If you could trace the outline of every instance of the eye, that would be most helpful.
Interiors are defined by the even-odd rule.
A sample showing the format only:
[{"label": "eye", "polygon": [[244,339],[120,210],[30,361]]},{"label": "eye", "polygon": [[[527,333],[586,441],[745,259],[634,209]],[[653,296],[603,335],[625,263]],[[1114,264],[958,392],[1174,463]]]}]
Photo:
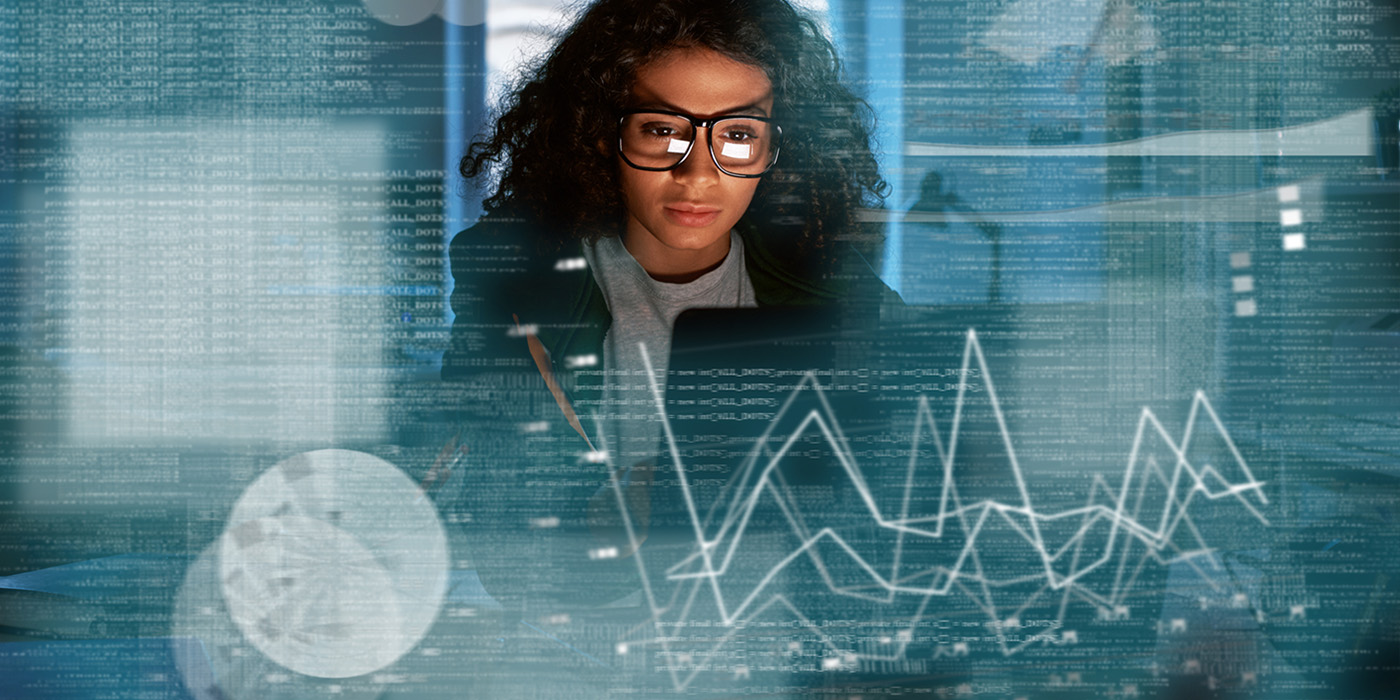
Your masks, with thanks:
[{"label": "eye", "polygon": [[720,135],[722,139],[732,142],[741,143],[758,138],[757,134],[750,130],[745,128],[730,127],[724,130]]},{"label": "eye", "polygon": [[657,122],[645,124],[640,128],[641,133],[647,136],[659,138],[671,138],[679,133],[677,129],[671,125]]}]

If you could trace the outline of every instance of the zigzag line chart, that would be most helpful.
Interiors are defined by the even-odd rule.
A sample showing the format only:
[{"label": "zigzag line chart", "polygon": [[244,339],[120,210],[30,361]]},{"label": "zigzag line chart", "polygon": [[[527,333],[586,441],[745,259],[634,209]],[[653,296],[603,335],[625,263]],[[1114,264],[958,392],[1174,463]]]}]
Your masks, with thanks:
[{"label": "zigzag line chart", "polygon": [[[703,511],[665,410],[664,396],[644,346],[642,355],[694,539],[693,551],[663,571],[672,593],[664,598],[643,561],[646,553],[616,475],[613,488],[652,616],[633,632],[651,627],[654,637],[629,636],[618,644],[618,652],[658,645],[676,691],[685,691],[703,671],[716,670],[723,647],[768,611],[784,611],[820,641],[823,670],[851,668],[863,661],[902,661],[932,601],[959,595],[984,614],[1001,655],[1012,656],[1032,644],[1074,644],[1078,633],[1061,627],[1070,603],[1090,604],[1102,620],[1127,617],[1129,595],[1147,563],[1185,563],[1212,587],[1219,588],[1210,572],[1222,570],[1191,514],[1192,504],[1237,503],[1263,526],[1270,523],[1260,508],[1270,502],[1203,391],[1195,392],[1182,434],[1175,439],[1149,407],[1142,407],[1121,483],[1116,489],[1101,475],[1095,475],[1083,506],[1047,513],[1035,507],[975,328],[967,330],[952,420],[943,433],[925,396],[919,397],[901,500],[894,508],[879,503],[815,374],[805,374],[740,465],[723,496]],[[780,468],[803,437],[818,434],[859,496],[860,516],[893,539],[891,550],[877,563],[833,527],[809,527]],[[855,649],[828,632],[774,583],[798,561],[811,562],[829,593],[874,604],[902,605],[912,610],[905,624],[883,639],[880,649]],[[960,435],[974,362],[980,376],[1014,480],[1015,499],[964,499],[956,478]],[[776,506],[797,544],[789,551],[766,562],[766,571],[736,593],[730,585],[760,502]],[[1033,554],[1027,571],[1001,577],[986,567],[980,545],[993,529],[1018,537]],[[669,629],[703,617],[725,631],[699,651],[681,651]],[[1222,443],[1232,465],[1193,464],[1188,455],[1201,426]],[[920,456],[931,442],[938,472],[936,513],[912,513],[916,492],[930,488]],[[1050,629],[1022,636],[1020,617],[1033,605],[1058,604],[1057,621]],[[962,544],[935,566],[907,554],[923,543]],[[1013,604],[1000,603],[996,592],[1015,586],[1032,591]],[[856,583],[837,581],[833,565],[854,566],[863,579]],[[934,656],[967,654],[966,644],[940,647]],[[798,417],[795,407],[802,396],[815,400],[815,407]],[[1087,583],[1090,573],[1110,582],[1106,588]],[[796,418],[797,426],[785,437],[776,431]],[[1163,503],[1154,515],[1148,495]],[[1232,483],[1221,469],[1242,477]],[[1052,538],[1050,529],[1069,533]]]}]

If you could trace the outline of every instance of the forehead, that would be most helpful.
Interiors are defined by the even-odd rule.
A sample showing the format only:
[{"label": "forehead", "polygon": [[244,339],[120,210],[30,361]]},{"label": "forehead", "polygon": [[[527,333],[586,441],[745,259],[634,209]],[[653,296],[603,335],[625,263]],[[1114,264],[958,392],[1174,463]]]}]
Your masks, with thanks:
[{"label": "forehead", "polygon": [[683,112],[699,117],[712,117],[741,110],[771,117],[773,103],[771,82],[760,68],[736,61],[712,50],[701,48],[684,48],[671,50],[638,70],[632,90],[632,107],[661,107]]}]

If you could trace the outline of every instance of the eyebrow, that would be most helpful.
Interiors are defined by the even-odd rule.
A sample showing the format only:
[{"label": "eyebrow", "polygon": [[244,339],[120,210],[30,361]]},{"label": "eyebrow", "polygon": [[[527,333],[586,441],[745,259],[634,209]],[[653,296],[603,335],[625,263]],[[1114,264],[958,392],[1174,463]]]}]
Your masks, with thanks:
[{"label": "eyebrow", "polygon": [[[752,103],[719,111],[712,116],[753,115],[771,117],[767,110],[763,109],[760,103],[764,100],[768,99],[769,95],[765,94],[756,101]],[[690,113],[676,105],[660,100],[650,100],[636,105],[635,109],[658,109],[689,114]]]}]

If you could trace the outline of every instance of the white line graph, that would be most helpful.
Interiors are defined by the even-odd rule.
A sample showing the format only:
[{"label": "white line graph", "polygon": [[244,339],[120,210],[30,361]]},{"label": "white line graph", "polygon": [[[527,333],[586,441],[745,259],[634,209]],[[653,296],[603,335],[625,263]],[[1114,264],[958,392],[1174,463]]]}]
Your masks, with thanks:
[{"label": "white line graph", "polygon": [[[1093,605],[1104,618],[1126,616],[1126,598],[1147,563],[1186,562],[1214,587],[1216,582],[1196,560],[1203,559],[1220,568],[1188,510],[1199,495],[1209,502],[1233,499],[1261,523],[1269,522],[1247,495],[1266,506],[1269,501],[1203,391],[1195,392],[1181,439],[1176,441],[1147,406],[1142,409],[1118,495],[1101,475],[1094,476],[1085,506],[1044,514],[1035,508],[975,329],[968,329],[953,415],[945,442],[926,397],[918,399],[910,456],[897,514],[883,512],[861,470],[822,387],[811,372],[792,391],[738,469],[728,487],[733,495],[717,498],[703,515],[665,409],[664,397],[645,346],[642,355],[695,540],[694,552],[666,570],[666,579],[676,585],[668,600],[661,600],[648,574],[620,484],[614,479],[614,490],[629,541],[634,549],[656,637],[629,640],[618,649],[659,644],[677,692],[689,686],[728,641],[771,608],[784,608],[820,640],[828,655],[821,668],[849,667],[861,661],[901,661],[931,600],[957,593],[966,596],[986,615],[1003,654],[1011,656],[1033,643],[1074,644],[1077,632],[1059,629],[1072,600]],[[874,566],[830,526],[811,531],[778,469],[798,441],[816,429],[861,497],[860,504],[877,527],[895,534],[889,570]],[[790,566],[804,558],[812,563],[832,594],[885,604],[900,602],[914,606],[907,625],[886,640],[889,652],[862,652],[841,646],[771,584]],[[964,503],[954,478],[970,368],[975,361],[1013,474],[1018,503],[987,499]],[[727,595],[721,584],[731,573],[761,498],[774,503],[801,544],[772,563],[755,585],[739,596]],[[1007,528],[1027,543],[1039,561],[1034,571],[1008,578],[994,578],[983,567],[978,538],[995,526]],[[700,655],[672,650],[674,639],[663,628],[693,619],[702,596],[726,632]],[[1198,425],[1208,419],[1244,480],[1233,484],[1212,464],[1193,465],[1187,457]],[[911,499],[919,487],[920,445],[931,440],[942,475],[936,515],[910,516]],[[904,557],[909,543],[941,541],[960,537],[964,543],[951,563],[914,567]],[[1019,632],[1021,615],[1032,606],[1059,595],[1057,626],[1012,642],[1007,632]],[[840,585],[833,577],[823,549],[832,545],[869,579],[862,585]],[[786,438],[774,434],[805,391],[817,402]],[[1017,606],[997,606],[993,591],[1040,584]],[[1053,549],[1041,528],[1078,519],[1079,526]],[[1147,493],[1160,488],[1165,501],[1157,518],[1142,515]],[[1096,591],[1084,581],[1089,573],[1101,570],[1113,573],[1108,591]],[[1175,462],[1167,471],[1156,458],[1163,452]],[[1190,549],[1177,544],[1178,536],[1195,543]],[[1102,554],[1085,556],[1086,549],[1102,549]],[[774,439],[782,439],[779,449],[770,449]]]}]

